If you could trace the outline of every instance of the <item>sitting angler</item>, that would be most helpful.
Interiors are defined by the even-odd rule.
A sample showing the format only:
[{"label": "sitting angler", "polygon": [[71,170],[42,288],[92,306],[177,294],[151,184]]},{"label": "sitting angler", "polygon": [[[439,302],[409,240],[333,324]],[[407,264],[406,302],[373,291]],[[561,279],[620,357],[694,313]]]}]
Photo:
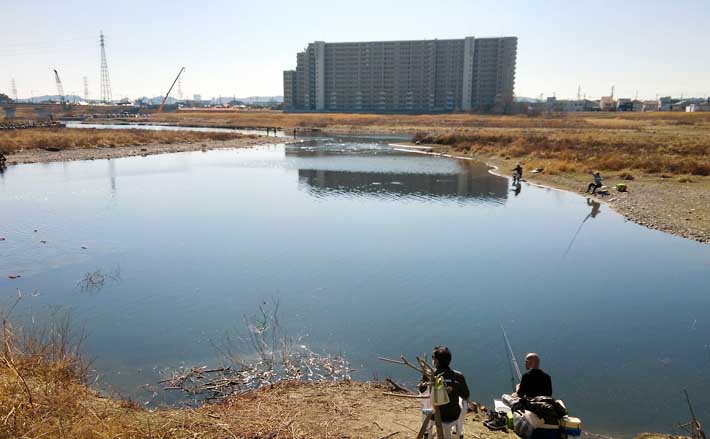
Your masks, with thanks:
[{"label": "sitting angler", "polygon": [[517,388],[516,393],[518,397],[524,397],[530,399],[539,396],[552,396],[552,392],[551,377],[540,369],[540,359],[538,354],[534,353],[528,353],[525,358],[525,367],[528,371],[522,377],[521,381]]},{"label": "sitting angler", "polygon": [[517,163],[516,167],[512,170],[514,171],[513,178],[513,184],[516,184],[520,182],[522,178],[523,174],[523,169],[520,163]]}]

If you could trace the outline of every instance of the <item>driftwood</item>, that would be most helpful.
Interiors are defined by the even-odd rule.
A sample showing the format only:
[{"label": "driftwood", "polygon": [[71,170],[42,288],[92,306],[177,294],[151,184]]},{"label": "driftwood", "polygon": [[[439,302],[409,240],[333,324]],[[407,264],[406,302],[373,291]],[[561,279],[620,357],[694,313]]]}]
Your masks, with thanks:
[{"label": "driftwood", "polygon": [[248,346],[248,351],[252,353],[249,360],[244,359],[230,344],[228,339],[224,347],[215,346],[224,356],[224,367],[213,368],[201,367],[184,368],[174,372],[171,376],[158,382],[164,390],[181,391],[197,400],[219,400],[275,384],[281,381],[329,382],[349,380],[352,370],[348,361],[343,356],[319,354],[288,337],[280,327],[278,316],[279,303],[274,301],[270,305],[266,302],[261,304],[257,315],[250,317],[245,316],[245,325],[248,331],[244,339]]},{"label": "driftwood", "polygon": [[385,381],[391,385],[393,391],[397,392],[401,392],[405,393],[414,394],[415,392],[397,383],[391,379],[387,377]]},{"label": "driftwood", "polygon": [[386,392],[381,392],[386,396],[391,396],[404,398],[421,399],[427,399],[430,397],[428,396],[421,395],[407,394],[398,393]]}]

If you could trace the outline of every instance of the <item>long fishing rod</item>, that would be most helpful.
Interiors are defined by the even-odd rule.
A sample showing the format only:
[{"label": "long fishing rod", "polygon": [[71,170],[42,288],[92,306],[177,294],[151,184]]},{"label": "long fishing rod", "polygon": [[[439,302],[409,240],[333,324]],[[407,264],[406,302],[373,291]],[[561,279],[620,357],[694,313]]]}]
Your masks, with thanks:
[{"label": "long fishing rod", "polygon": [[684,389],[686,400],[691,414],[692,422],[692,429],[691,433],[693,438],[704,439],[706,437],[701,425],[695,415],[694,410],[690,401],[687,389]]},{"label": "long fishing rod", "polygon": [[508,358],[511,371],[511,382],[514,390],[516,384],[515,379],[517,376],[517,380],[519,383],[522,379],[522,375],[514,353],[511,346],[509,341],[505,329],[501,323],[501,328],[506,346],[506,351]]}]

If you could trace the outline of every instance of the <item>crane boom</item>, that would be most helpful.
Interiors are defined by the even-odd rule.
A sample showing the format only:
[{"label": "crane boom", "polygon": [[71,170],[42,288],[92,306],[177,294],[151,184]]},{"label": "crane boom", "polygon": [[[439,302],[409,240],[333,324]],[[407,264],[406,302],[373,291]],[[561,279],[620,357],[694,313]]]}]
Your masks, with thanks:
[{"label": "crane boom", "polygon": [[163,108],[168,97],[175,84],[178,80],[185,69],[185,67],[182,67],[169,89],[162,101],[158,110],[157,113],[162,113],[163,109]]},{"label": "crane boom", "polygon": [[56,85],[59,96],[60,102],[64,106],[66,102],[62,84],[60,78],[56,69],[53,69],[55,77]]}]

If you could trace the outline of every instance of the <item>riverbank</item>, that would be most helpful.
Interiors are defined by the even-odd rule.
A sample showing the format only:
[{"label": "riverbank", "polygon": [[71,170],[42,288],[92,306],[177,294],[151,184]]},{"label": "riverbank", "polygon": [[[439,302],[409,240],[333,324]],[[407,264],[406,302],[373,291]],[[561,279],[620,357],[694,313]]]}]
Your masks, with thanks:
[{"label": "riverbank", "polygon": [[[626,180],[618,174],[603,174],[604,184],[611,191],[609,196],[592,196],[584,192],[591,181],[591,175],[584,173],[570,172],[562,174],[549,174],[544,171],[535,174],[530,172],[534,168],[527,166],[524,160],[488,155],[479,155],[473,154],[465,157],[473,157],[497,168],[496,173],[505,176],[511,176],[516,163],[520,162],[526,170],[524,177],[525,181],[535,184],[573,192],[605,204],[629,220],[646,227],[705,243],[710,243],[710,204],[707,200],[710,195],[710,177],[693,177],[692,183],[682,182],[672,178],[666,178],[658,175],[636,174],[633,181]],[[628,185],[628,192],[619,192],[613,188],[618,182]]]},{"label": "riverbank", "polygon": [[[147,409],[132,401],[104,397],[92,390],[63,363],[48,364],[30,369],[12,362],[0,364],[0,398],[0,437],[29,437],[93,439],[110,437],[211,438],[360,438],[365,439],[414,438],[421,425],[421,409],[417,399],[385,395],[391,391],[388,385],[376,382],[355,382],[349,381],[310,383],[287,381],[229,398],[225,401],[194,407]],[[480,439],[510,439],[512,432],[491,431],[482,424],[487,415],[482,411],[468,411],[465,421],[465,436]],[[639,439],[668,439],[674,436],[642,434]],[[604,437],[586,433],[585,437]]]},{"label": "riverbank", "polygon": [[[35,339],[18,350],[11,337],[5,335],[0,370],[0,437],[7,438],[33,437],[86,439],[114,437],[207,438],[363,438],[414,437],[421,423],[421,413],[418,400],[384,395],[390,389],[384,384],[346,381],[310,383],[296,381],[285,381],[231,397],[223,401],[194,407],[147,409],[133,401],[108,398],[100,395],[89,387],[86,363],[82,362],[77,349],[58,337],[49,343]],[[504,439],[508,434],[488,431],[482,424],[482,413],[468,413],[465,426],[467,436],[482,439]]]},{"label": "riverbank", "polygon": [[[710,203],[706,202],[710,194],[710,177],[695,177],[691,183],[676,180],[666,176],[638,174],[630,181],[625,173],[618,175],[602,175],[605,179],[604,184],[611,191],[608,196],[592,195],[585,193],[586,189],[591,180],[591,176],[585,173],[546,173],[543,167],[542,172],[532,173],[532,167],[524,160],[488,154],[463,153],[442,145],[401,143],[395,146],[416,153],[449,156],[453,158],[479,160],[492,167],[491,173],[505,177],[511,176],[513,168],[519,163],[525,168],[524,181],[535,185],[573,192],[604,204],[621,214],[628,220],[647,227],[703,243],[710,243]],[[626,184],[629,188],[627,192],[620,192],[614,189],[616,183]]]},{"label": "riverbank", "polygon": [[39,138],[20,139],[13,143],[6,139],[1,139],[7,166],[26,163],[84,160],[113,159],[117,158],[227,148],[240,148],[273,143],[274,137],[226,133],[194,132],[169,132],[138,130],[72,130],[70,134],[66,129],[59,132],[50,132],[46,131],[36,134]]}]

